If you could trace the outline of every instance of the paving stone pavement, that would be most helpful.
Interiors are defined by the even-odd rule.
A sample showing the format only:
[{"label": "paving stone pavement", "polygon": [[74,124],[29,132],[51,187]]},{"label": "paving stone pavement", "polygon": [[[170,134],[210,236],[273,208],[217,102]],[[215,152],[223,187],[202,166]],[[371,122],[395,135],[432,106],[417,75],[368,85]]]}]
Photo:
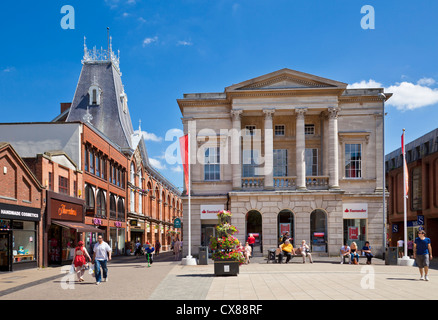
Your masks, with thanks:
[{"label": "paving stone pavement", "polygon": [[61,270],[68,271],[69,267],[47,268],[26,270],[9,273],[0,273],[0,300],[163,300],[340,300],[391,300],[438,299],[438,262],[434,259],[429,273],[430,281],[420,281],[418,268],[401,266],[385,265],[382,260],[373,259],[373,265],[366,265],[363,260],[360,265],[339,264],[339,258],[315,257],[313,264],[303,264],[301,259],[295,258],[288,264],[278,264],[268,263],[264,257],[255,257],[250,264],[241,266],[239,276],[219,277],[213,275],[214,264],[210,260],[208,265],[185,266],[174,260],[172,253],[162,253],[149,269],[142,258],[138,259],[132,256],[114,258],[109,264],[109,282],[96,286],[92,277],[86,274],[84,283],[69,282],[69,275]]}]

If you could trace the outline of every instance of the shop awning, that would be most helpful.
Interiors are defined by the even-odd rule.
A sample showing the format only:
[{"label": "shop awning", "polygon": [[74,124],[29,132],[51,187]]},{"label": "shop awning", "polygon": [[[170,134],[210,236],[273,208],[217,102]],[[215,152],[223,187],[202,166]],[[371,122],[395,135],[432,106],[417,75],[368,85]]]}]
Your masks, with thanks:
[{"label": "shop awning", "polygon": [[63,227],[74,229],[78,232],[92,232],[105,233],[105,231],[96,227],[95,227],[78,222],[65,221],[51,220],[52,223],[60,226]]}]

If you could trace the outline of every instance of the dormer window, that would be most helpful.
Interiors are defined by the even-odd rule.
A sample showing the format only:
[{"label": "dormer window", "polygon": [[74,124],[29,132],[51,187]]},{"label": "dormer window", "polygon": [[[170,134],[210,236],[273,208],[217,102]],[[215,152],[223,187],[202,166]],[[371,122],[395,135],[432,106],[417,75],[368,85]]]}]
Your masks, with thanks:
[{"label": "dormer window", "polygon": [[101,97],[102,91],[97,85],[92,85],[89,89],[89,105],[100,105],[101,101]]},{"label": "dormer window", "polygon": [[127,113],[127,99],[128,101],[126,93],[125,94],[124,92],[120,94],[120,101],[122,109],[124,113]]}]

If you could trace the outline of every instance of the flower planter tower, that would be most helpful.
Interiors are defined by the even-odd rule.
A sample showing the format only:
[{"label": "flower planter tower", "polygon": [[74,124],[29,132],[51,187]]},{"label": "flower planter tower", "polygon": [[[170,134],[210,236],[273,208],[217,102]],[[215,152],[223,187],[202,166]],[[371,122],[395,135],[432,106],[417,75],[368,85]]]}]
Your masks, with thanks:
[{"label": "flower planter tower", "polygon": [[239,244],[239,240],[232,235],[238,231],[235,226],[231,225],[231,212],[223,210],[218,213],[218,224],[216,227],[216,237],[211,237],[210,242],[210,248],[213,252],[212,257],[214,261],[214,271],[216,276],[237,276],[239,272],[239,266],[244,263],[244,258],[242,252],[235,247]]}]

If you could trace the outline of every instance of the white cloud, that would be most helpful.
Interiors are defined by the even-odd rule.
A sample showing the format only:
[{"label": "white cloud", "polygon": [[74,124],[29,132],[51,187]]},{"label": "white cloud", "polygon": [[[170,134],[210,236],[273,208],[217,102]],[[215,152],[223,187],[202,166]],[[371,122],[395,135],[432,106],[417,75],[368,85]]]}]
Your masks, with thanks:
[{"label": "white cloud", "polygon": [[177,167],[173,167],[170,169],[174,172],[177,172],[178,173],[183,171],[181,166],[175,166]]},{"label": "white cloud", "polygon": [[[156,134],[147,132],[145,131],[141,131],[142,134],[145,141],[149,141],[160,142],[162,141],[162,137],[158,137]],[[139,130],[135,130],[134,133],[134,135],[139,135]]]},{"label": "white cloud", "polygon": [[153,158],[149,158],[149,161],[152,166],[156,169],[161,170],[167,170],[167,167],[158,160]]},{"label": "white cloud", "polygon": [[403,82],[390,86],[384,90],[388,92],[393,93],[393,96],[388,100],[387,104],[395,107],[399,110],[411,110],[436,104],[438,103],[438,89],[433,89],[419,84],[415,84],[408,82]]},{"label": "white cloud", "polygon": [[156,36],[152,38],[145,38],[143,41],[143,47],[144,47],[158,41],[158,37]]},{"label": "white cloud", "polygon": [[382,84],[371,79],[367,81],[363,80],[359,82],[357,82],[347,86],[348,89],[352,89],[371,88],[382,88]]},{"label": "white cloud", "polygon": [[387,101],[387,105],[390,105],[401,111],[412,110],[433,105],[438,103],[438,89],[429,88],[437,82],[431,78],[421,78],[416,84],[411,82],[406,81],[385,87],[380,83],[372,79],[367,81],[365,80],[360,81],[347,86],[348,89],[369,88],[384,88],[384,92],[393,93],[392,97]]},{"label": "white cloud", "polygon": [[6,73],[9,73],[15,71],[15,67],[7,67],[2,70],[2,71]]},{"label": "white cloud", "polygon": [[435,84],[437,82],[434,79],[430,78],[424,78],[420,79],[417,83],[419,85],[427,86],[431,86]]},{"label": "white cloud", "polygon": [[193,45],[193,43],[189,41],[178,41],[177,44],[178,46],[182,45],[183,46],[189,46]]}]

